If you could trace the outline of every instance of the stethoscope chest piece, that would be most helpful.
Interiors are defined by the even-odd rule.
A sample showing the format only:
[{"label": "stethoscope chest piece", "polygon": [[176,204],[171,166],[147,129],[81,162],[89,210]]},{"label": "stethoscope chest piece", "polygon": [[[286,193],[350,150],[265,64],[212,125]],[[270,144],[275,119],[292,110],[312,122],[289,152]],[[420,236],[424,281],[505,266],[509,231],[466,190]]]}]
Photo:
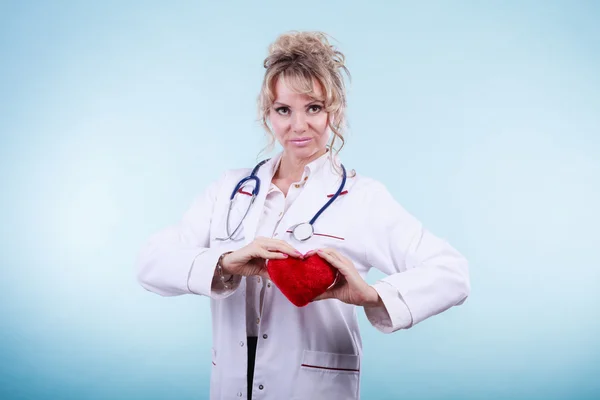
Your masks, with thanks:
[{"label": "stethoscope chest piece", "polygon": [[299,241],[305,241],[311,238],[314,233],[314,229],[312,224],[308,222],[304,222],[297,225],[292,228],[292,234],[295,239]]}]

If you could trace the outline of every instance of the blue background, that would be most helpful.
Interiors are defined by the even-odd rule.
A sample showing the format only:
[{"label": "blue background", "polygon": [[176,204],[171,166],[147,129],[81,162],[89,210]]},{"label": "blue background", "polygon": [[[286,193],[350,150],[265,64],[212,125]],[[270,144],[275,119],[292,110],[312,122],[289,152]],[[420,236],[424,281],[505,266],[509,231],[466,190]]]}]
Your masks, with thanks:
[{"label": "blue background", "polygon": [[385,335],[373,329],[359,311],[364,343],[362,394],[365,399],[588,399],[600,397],[600,232],[600,24],[600,6],[595,1],[401,2],[194,2],[123,1],[81,2],[2,1],[0,11],[0,399],[205,399],[208,395],[211,331],[208,299],[192,296],[165,298],[144,291],[135,280],[135,256],[148,235],[178,220],[196,195],[226,168],[253,166],[267,140],[257,121],[256,104],[267,47],[280,33],[293,29],[327,31],[346,55],[353,79],[349,89],[349,131],[342,158],[346,166],[384,182],[397,199],[436,234],[446,238],[471,260],[472,295],[465,304],[407,330]]}]

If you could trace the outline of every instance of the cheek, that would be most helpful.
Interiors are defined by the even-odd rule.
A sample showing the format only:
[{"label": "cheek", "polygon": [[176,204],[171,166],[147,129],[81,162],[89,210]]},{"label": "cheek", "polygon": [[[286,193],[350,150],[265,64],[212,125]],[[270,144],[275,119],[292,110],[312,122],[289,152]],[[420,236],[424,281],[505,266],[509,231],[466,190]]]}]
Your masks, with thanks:
[{"label": "cheek", "polygon": [[315,118],[313,122],[313,129],[318,133],[320,137],[325,137],[327,133],[328,123],[328,119],[327,114],[322,114]]},{"label": "cheek", "polygon": [[271,114],[269,118],[271,127],[276,137],[279,137],[283,135],[289,128],[289,124],[287,120],[279,115],[275,114]]}]

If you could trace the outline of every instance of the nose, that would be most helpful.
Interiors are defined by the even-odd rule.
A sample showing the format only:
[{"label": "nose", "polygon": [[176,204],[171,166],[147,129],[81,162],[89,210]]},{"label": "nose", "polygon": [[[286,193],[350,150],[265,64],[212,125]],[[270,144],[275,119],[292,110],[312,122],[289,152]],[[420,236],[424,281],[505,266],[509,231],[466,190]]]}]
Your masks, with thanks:
[{"label": "nose", "polygon": [[292,120],[292,124],[291,125],[293,132],[298,133],[302,133],[306,131],[308,127],[306,116],[302,113],[294,113]]}]

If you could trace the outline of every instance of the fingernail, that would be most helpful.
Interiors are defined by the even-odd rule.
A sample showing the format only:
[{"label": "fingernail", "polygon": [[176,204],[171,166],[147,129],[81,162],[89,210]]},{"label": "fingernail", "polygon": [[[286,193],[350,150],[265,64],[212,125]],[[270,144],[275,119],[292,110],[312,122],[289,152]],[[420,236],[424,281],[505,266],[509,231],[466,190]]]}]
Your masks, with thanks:
[{"label": "fingernail", "polygon": [[284,258],[288,258],[289,256],[287,254],[283,254]]}]

